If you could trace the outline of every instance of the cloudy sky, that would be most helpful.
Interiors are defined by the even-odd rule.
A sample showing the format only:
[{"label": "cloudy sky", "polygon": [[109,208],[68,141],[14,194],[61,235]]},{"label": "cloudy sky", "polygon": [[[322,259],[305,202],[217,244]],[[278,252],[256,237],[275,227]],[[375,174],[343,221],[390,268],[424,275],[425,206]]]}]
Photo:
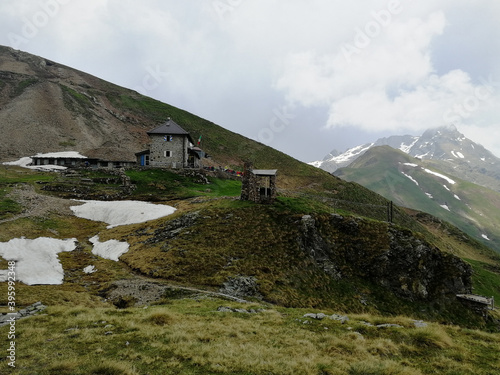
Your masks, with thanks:
[{"label": "cloudy sky", "polygon": [[349,147],[373,141],[382,136],[410,134],[419,135],[428,128],[453,124],[468,137],[500,156],[500,2],[496,0],[358,0],[354,2],[334,0],[2,0],[0,4],[0,43],[62,63],[192,112],[236,132],[276,148],[304,161],[320,160],[333,149],[343,151]]}]

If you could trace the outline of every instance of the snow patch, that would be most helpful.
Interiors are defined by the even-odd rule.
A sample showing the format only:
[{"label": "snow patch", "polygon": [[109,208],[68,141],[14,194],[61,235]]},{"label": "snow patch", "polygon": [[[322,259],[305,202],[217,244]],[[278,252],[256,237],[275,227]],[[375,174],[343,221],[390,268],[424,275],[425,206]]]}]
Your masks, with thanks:
[{"label": "snow patch", "polygon": [[413,167],[418,167],[418,164],[410,163],[403,163],[403,165]]},{"label": "snow patch", "polygon": [[[18,166],[34,170],[51,171],[66,170],[67,167],[56,165],[30,165],[33,161],[32,157],[23,157],[16,161],[8,162],[1,163],[7,165]],[[68,151],[66,152],[58,152],[42,154],[40,153],[34,156],[36,157],[55,158],[71,158],[86,159],[87,157],[82,155],[77,152],[73,151]]]},{"label": "snow patch", "polygon": [[62,152],[44,153],[46,154],[40,153],[34,156],[36,157],[51,158],[74,158],[87,159],[87,157],[83,155],[82,156],[79,152],[71,151],[65,151],[67,152]]},{"label": "snow patch", "polygon": [[429,193],[424,193],[431,199],[433,199],[433,195]]},{"label": "snow patch", "polygon": [[487,239],[485,240],[491,241],[486,234],[482,234],[482,238]]},{"label": "snow patch", "polygon": [[403,175],[412,181],[418,186],[419,186],[418,180],[417,182],[413,177],[409,175],[404,173],[405,172],[401,172]]},{"label": "snow patch", "polygon": [[54,165],[42,165],[34,166],[30,165],[33,161],[31,157],[24,157],[16,161],[11,162],[7,162],[1,163],[4,165],[17,166],[25,168],[34,170],[49,171],[63,170],[67,169],[66,167]]},{"label": "snow patch", "polygon": [[448,191],[451,192],[451,190],[445,185],[442,186]]},{"label": "snow patch", "polygon": [[8,165],[24,167],[28,168],[28,164],[32,163],[32,158],[28,157],[24,157],[20,159],[19,160],[10,162],[5,162],[1,164],[5,165]]},{"label": "snow patch", "polygon": [[440,178],[445,179],[448,183],[452,184],[452,185],[456,183],[456,182],[448,177],[438,173],[430,170],[428,169],[424,169],[425,172],[436,176]]},{"label": "snow patch", "polygon": [[308,163],[308,164],[313,166],[319,168],[322,166],[323,162],[324,161],[316,161],[312,162]]},{"label": "snow patch", "polygon": [[361,155],[369,149],[374,145],[374,143],[370,143],[372,144],[358,146],[350,149],[345,152],[342,154],[336,157],[332,157],[330,160],[334,161],[338,163],[346,162],[352,160],[357,156]]},{"label": "snow patch", "polygon": [[[64,271],[59,261],[57,254],[61,252],[66,252],[73,251],[76,247],[76,238],[64,240],[42,237],[33,240],[22,238],[13,239],[7,242],[0,243],[0,256],[8,261],[16,261],[15,269],[16,279],[28,285],[43,284],[55,285],[63,283],[64,275]],[[0,270],[0,281],[7,281],[8,270]]]},{"label": "snow patch", "polygon": [[449,207],[445,204],[439,206],[441,206],[441,207],[449,211],[451,211]]},{"label": "snow patch", "polygon": [[86,267],[83,270],[83,272],[87,274],[91,274],[97,271],[97,270],[94,265],[90,265]]},{"label": "snow patch", "polygon": [[460,201],[461,201],[461,198],[455,194],[454,197],[456,199]]},{"label": "snow patch", "polygon": [[452,155],[456,158],[464,159],[465,157],[462,153],[457,151],[458,152],[452,151],[451,150]]},{"label": "snow patch", "polygon": [[84,204],[70,207],[76,216],[87,219],[97,221],[101,221],[109,224],[107,228],[111,228],[122,225],[126,225],[140,223],[170,215],[177,210],[173,207],[165,205],[152,204],[147,202],[137,201],[99,201],[83,200]]},{"label": "snow patch", "polygon": [[409,154],[414,145],[418,142],[420,138],[416,136],[414,142],[409,145],[407,145],[404,143],[401,144],[399,148],[402,151],[408,154]]},{"label": "snow patch", "polygon": [[93,254],[101,257],[107,259],[115,261],[119,261],[119,257],[125,253],[129,251],[129,244],[126,242],[122,242],[115,240],[111,240],[104,242],[99,242],[99,237],[98,235],[91,238],[90,241],[94,246],[92,252]]},{"label": "snow patch", "polygon": [[415,155],[415,158],[419,159],[423,159],[431,153],[429,152],[427,152],[427,153],[419,155]]}]

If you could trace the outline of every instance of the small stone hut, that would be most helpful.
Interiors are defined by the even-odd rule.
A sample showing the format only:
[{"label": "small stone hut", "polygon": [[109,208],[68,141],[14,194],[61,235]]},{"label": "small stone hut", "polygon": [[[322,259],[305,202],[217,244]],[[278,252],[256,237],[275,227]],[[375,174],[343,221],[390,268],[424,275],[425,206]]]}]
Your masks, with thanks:
[{"label": "small stone hut", "polygon": [[276,185],[277,169],[270,170],[258,169],[252,169],[252,164],[247,162],[244,167],[242,182],[241,200],[247,200],[259,203],[273,203],[276,198]]}]

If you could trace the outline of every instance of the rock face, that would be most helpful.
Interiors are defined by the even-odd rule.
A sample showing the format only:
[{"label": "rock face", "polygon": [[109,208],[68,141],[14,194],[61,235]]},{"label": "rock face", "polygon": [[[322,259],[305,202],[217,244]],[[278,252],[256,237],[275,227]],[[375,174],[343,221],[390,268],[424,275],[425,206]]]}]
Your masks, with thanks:
[{"label": "rock face", "polygon": [[324,239],[316,228],[316,220],[310,215],[304,215],[301,220],[301,235],[299,238],[299,245],[302,251],[309,254],[315,261],[317,265],[321,268],[328,274],[336,279],[340,279],[342,277],[340,271],[331,257],[331,248],[325,239]]},{"label": "rock face", "polygon": [[457,293],[470,292],[472,285],[471,277],[472,271],[470,266],[453,255],[444,253],[415,236],[412,232],[384,223],[377,223],[355,218],[347,218],[335,215],[313,217],[309,215],[303,216],[299,224],[301,235],[298,240],[301,250],[308,254],[327,273],[337,279],[352,277],[361,277],[386,288],[405,299],[430,301],[437,300],[455,299]]},{"label": "rock face", "polygon": [[219,291],[221,293],[240,298],[248,297],[252,297],[256,298],[261,299],[262,297],[258,291],[257,279],[255,277],[247,276],[239,276],[237,277],[231,278],[223,284]]},{"label": "rock face", "polygon": [[472,268],[460,259],[450,254],[446,254],[422,241],[416,238],[409,232],[390,227],[388,233],[390,240],[390,247],[375,259],[374,263],[367,267],[370,273],[378,283],[387,287],[404,297],[412,299],[428,299],[453,298],[462,291],[470,291],[472,287]]}]

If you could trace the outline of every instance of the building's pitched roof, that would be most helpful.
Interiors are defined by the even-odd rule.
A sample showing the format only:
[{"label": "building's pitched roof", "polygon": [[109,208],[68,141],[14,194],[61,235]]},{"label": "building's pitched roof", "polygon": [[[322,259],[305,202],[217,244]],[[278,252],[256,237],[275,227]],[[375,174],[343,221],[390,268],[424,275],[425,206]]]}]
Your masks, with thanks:
[{"label": "building's pitched roof", "polygon": [[148,135],[189,135],[190,134],[179,125],[169,118],[168,117],[167,121],[160,126],[154,129],[147,132]]},{"label": "building's pitched roof", "polygon": [[273,176],[277,174],[277,169],[271,170],[254,169],[253,171],[252,169],[252,173],[257,176]]}]

